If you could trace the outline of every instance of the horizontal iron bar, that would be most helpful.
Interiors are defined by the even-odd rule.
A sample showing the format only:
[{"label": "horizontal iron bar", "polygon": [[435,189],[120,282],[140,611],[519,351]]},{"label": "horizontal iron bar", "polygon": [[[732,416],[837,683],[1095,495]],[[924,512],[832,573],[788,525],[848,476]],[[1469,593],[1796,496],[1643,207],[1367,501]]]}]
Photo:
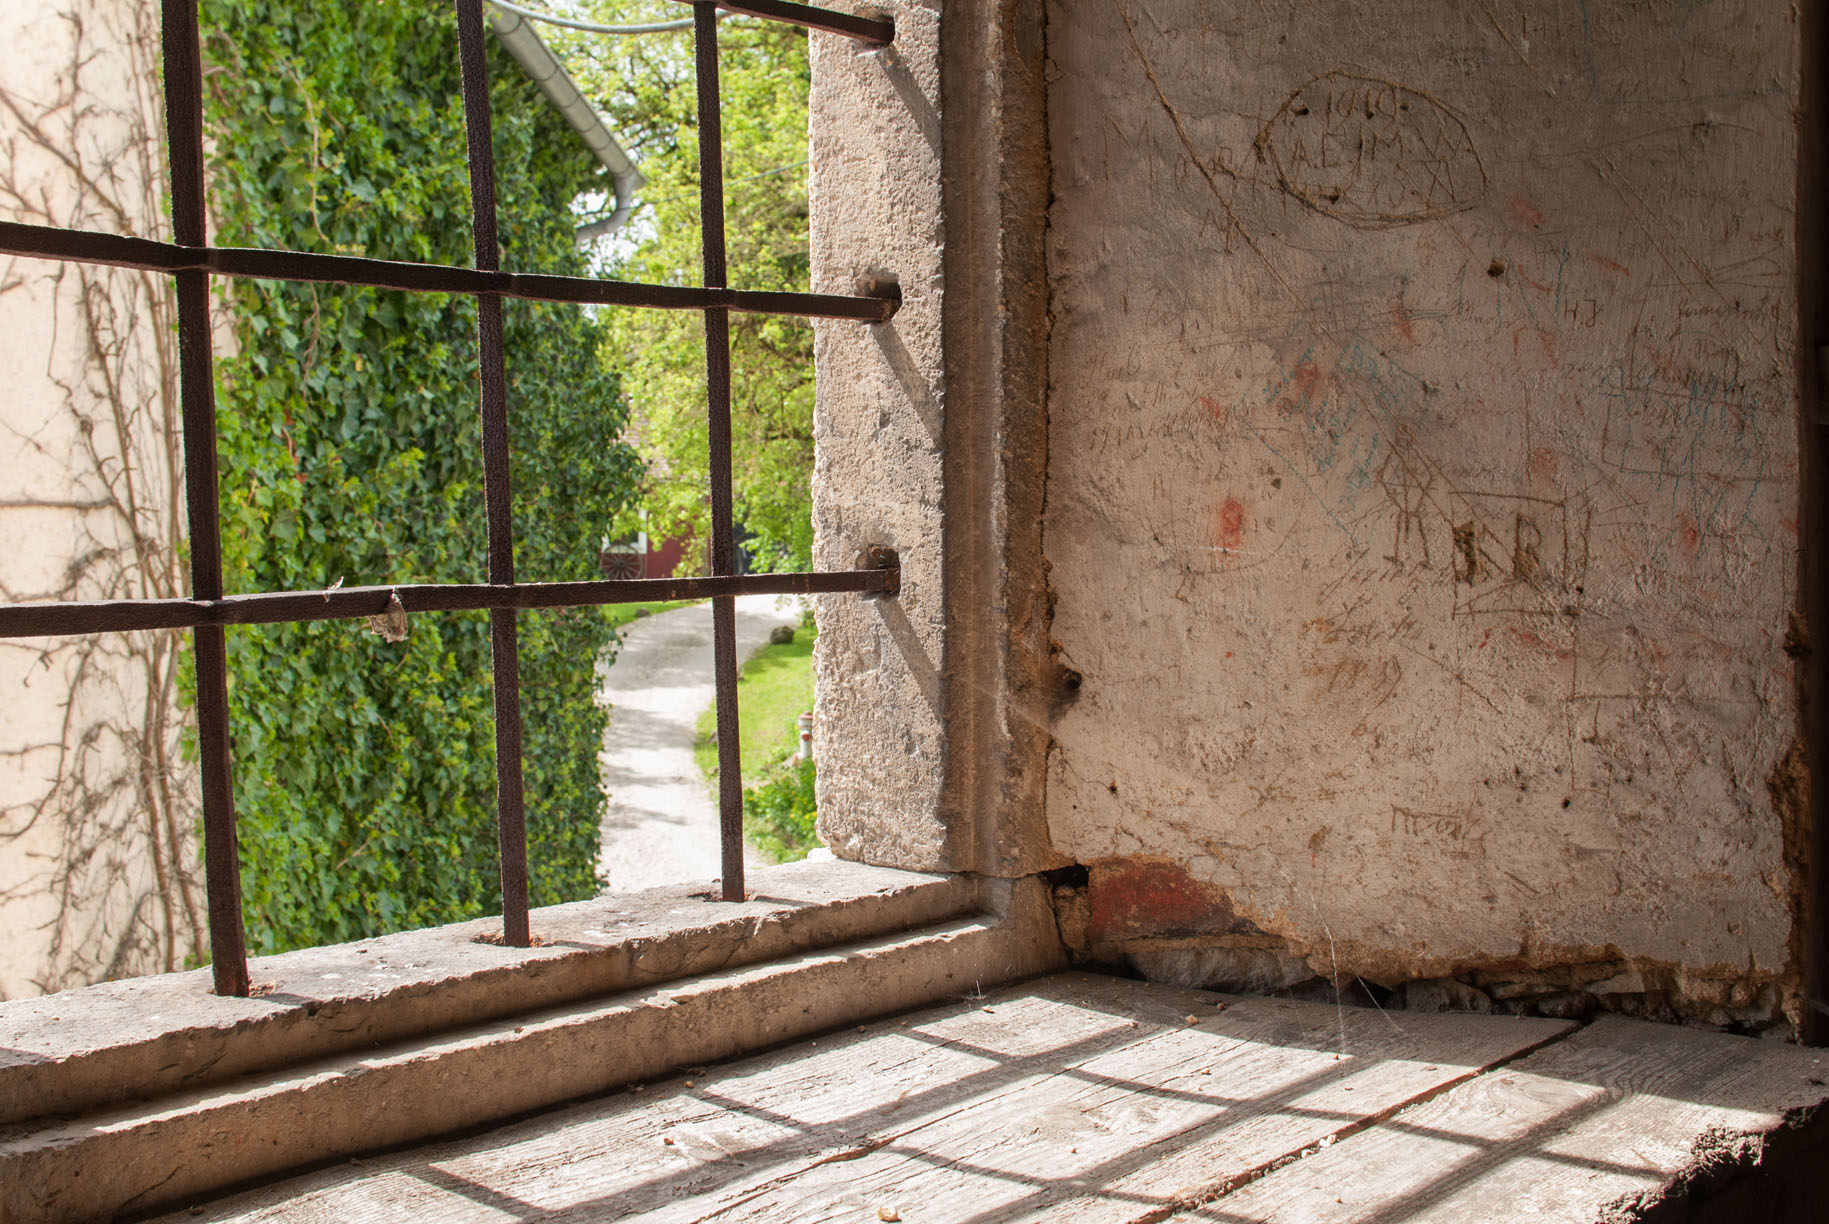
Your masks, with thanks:
[{"label": "horizontal iron bar", "polygon": [[846,35],[867,43],[887,45],[894,41],[894,21],[881,18],[869,18],[818,7],[778,0],[716,0],[717,7],[727,11]]},{"label": "horizontal iron bar", "polygon": [[878,593],[892,590],[900,576],[896,569],[861,570],[512,584],[430,584],[357,587],[305,592],[277,592],[227,596],[219,600],[171,599],[48,602],[0,606],[0,639],[192,627],[202,625],[246,625],[347,619],[385,615],[397,596],[405,613],[498,609],[546,609],[756,594]]},{"label": "horizontal iron bar", "polygon": [[292,251],[217,247],[185,247],[141,238],[0,221],[0,254],[58,259],[168,273],[197,270],[224,277],[282,280],[469,295],[491,293],[524,300],[685,310],[721,308],[747,313],[847,319],[871,323],[886,322],[899,304],[888,298],[674,286],[540,274],[530,274]]}]

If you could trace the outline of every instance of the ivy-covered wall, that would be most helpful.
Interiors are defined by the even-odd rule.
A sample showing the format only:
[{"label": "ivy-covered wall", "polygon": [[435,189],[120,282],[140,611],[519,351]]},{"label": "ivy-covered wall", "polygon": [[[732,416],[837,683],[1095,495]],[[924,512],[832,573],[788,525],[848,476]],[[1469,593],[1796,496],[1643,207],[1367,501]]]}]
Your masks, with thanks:
[{"label": "ivy-covered wall", "polygon": [[[407,640],[390,645],[357,621],[242,629],[230,633],[232,732],[250,950],[264,953],[499,912],[490,651],[485,613],[414,617]],[[230,592],[485,579],[474,303],[468,299],[243,280],[227,286],[222,317],[234,348],[219,364],[218,410],[225,561]],[[455,24],[449,4],[412,0],[275,5],[266,0],[203,0],[214,242],[461,264],[472,258]],[[517,570],[521,581],[593,578],[598,537],[632,496],[640,464],[619,438],[625,412],[617,382],[598,359],[604,321],[581,309],[508,302],[506,312]],[[523,615],[521,645],[531,897],[537,906],[591,895],[603,798],[597,761],[606,713],[593,702],[595,668],[615,639],[600,610]],[[510,59],[489,47],[505,268],[579,274],[569,202],[595,181],[596,164]]]}]

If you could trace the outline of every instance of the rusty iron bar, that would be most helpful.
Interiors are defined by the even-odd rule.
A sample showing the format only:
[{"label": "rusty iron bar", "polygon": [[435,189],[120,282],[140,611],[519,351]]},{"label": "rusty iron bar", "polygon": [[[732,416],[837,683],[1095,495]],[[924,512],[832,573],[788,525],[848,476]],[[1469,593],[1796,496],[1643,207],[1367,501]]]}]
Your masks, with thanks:
[{"label": "rusty iron bar", "polygon": [[870,18],[823,8],[778,0],[718,0],[716,7],[729,12],[845,35],[871,46],[888,46],[894,39],[894,22],[887,18]]},{"label": "rusty iron bar", "polygon": [[[221,996],[246,996],[249,990],[228,720],[226,641],[221,626],[197,625],[193,632],[208,922],[214,989]],[[218,600],[223,595],[208,280],[202,271],[183,271],[174,276],[178,310],[179,384],[185,463],[185,482],[192,593],[197,600]],[[202,247],[207,240],[202,118],[201,61],[197,0],[163,0],[162,47],[173,232],[180,246]]]},{"label": "rusty iron bar", "polygon": [[[512,606],[490,608],[498,802],[497,817],[505,944],[522,948],[531,945],[522,754],[523,732],[519,688],[517,612]],[[477,294],[481,433],[483,446],[488,579],[493,586],[514,584],[510,457],[501,297],[494,293]],[[480,271],[499,272],[496,185],[482,0],[454,0],[457,17],[471,197],[474,261]]]},{"label": "rusty iron bar", "polygon": [[[455,0],[470,168],[475,268],[299,252],[208,246],[198,0],[162,0],[162,44],[174,242],[0,221],[0,254],[137,269],[172,275],[177,296],[179,365],[192,597],[0,605],[0,638],[190,627],[194,636],[211,954],[216,992],[244,996],[249,990],[228,720],[225,626],[378,616],[396,607],[412,612],[488,609],[491,614],[505,938],[512,945],[529,943],[516,612],[650,600],[711,597],[714,608],[724,898],[744,897],[733,599],[743,593],[896,593],[901,575],[893,551],[870,552],[853,571],[737,576],[731,486],[729,313],[734,312],[887,322],[900,304],[895,298],[732,290],[726,272],[716,19],[717,9],[838,33],[877,46],[893,41],[894,23],[778,0],[686,0],[693,5],[701,125],[702,287],[681,287],[501,270],[481,0]],[[211,276],[283,280],[476,297],[490,581],[223,595],[208,281]],[[705,316],[713,574],[694,578],[520,584],[515,583],[501,299],[702,311]]]},{"label": "rusty iron bar", "polygon": [[888,321],[899,303],[880,297],[655,285],[646,283],[425,264],[297,251],[167,244],[149,239],[0,221],[0,254],[94,264],[165,273],[196,271],[227,278],[280,280],[418,292],[472,295],[488,294],[533,301],[694,311],[716,306],[743,313],[841,319],[872,323]]},{"label": "rusty iron bar", "polygon": [[900,557],[895,549],[879,544],[870,544],[860,551],[854,562],[859,568],[883,574],[883,583],[881,587],[862,591],[861,598],[865,601],[877,601],[898,596],[901,588]]},{"label": "rusty iron bar", "polygon": [[263,592],[208,600],[180,598],[50,602],[0,605],[0,639],[178,628],[347,620],[385,614],[396,596],[407,614],[495,609],[545,610],[641,602],[663,602],[748,594],[823,594],[832,593],[893,594],[897,571],[873,568],[856,570],[514,584],[419,584],[349,587],[317,591]]},{"label": "rusty iron bar", "polygon": [[[733,596],[723,595],[713,599],[715,709],[719,771],[719,800],[722,900],[739,901],[746,899],[742,823],[742,788]],[[694,33],[699,143],[702,277],[706,288],[725,288],[727,279],[716,2],[702,0],[694,5]],[[715,306],[705,310],[705,348],[707,383],[708,481],[712,512],[710,558],[713,576],[731,576],[736,574],[731,456],[729,310]]]}]

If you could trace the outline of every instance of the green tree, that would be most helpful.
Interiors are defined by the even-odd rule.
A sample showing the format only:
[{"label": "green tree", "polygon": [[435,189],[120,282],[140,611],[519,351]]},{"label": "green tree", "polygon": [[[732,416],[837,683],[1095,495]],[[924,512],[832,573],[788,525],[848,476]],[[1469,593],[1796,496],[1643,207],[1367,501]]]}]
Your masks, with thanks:
[{"label": "green tree", "polygon": [[[250,949],[262,953],[499,912],[489,634],[484,613],[416,616],[406,641],[391,645],[351,621],[230,631],[231,717]],[[246,280],[224,289],[234,353],[218,364],[224,559],[230,591],[484,579],[485,557],[473,300]],[[217,242],[468,265],[471,239],[455,25],[449,4],[390,0],[291,5],[255,0],[203,0],[212,204]],[[619,439],[626,420],[616,377],[601,363],[605,323],[580,308],[508,302],[506,320],[518,578],[525,582],[593,577],[597,536],[632,500],[640,463]],[[601,609],[521,617],[531,899],[539,905],[591,896],[603,799],[597,761],[606,713],[594,703],[594,667],[615,638]],[[571,203],[598,172],[573,133],[493,42],[489,48],[505,267],[577,274]]]},{"label": "green tree", "polygon": [[[797,27],[740,17],[719,23],[728,267],[731,286],[759,290],[806,290],[810,278],[807,189],[809,67],[807,33]],[[699,147],[691,30],[627,37],[548,30],[585,91],[595,99],[649,181],[626,234],[606,243],[606,273],[625,279],[685,285],[700,284]],[[758,569],[811,568],[812,332],[806,320],[738,314],[731,319],[733,463],[736,520],[748,533]],[[643,499],[652,535],[691,537],[702,547],[709,536],[703,330],[697,315],[618,310],[610,314],[603,360],[622,374],[632,403],[636,440],[649,469]],[[603,23],[677,19],[680,7],[655,0],[575,5]]]}]

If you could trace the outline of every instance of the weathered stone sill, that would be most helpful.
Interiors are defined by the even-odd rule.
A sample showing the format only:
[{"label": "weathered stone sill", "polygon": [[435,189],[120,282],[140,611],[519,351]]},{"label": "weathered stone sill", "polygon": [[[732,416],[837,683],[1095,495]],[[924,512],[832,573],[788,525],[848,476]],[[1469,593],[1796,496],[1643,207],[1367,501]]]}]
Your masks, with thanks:
[{"label": "weathered stone sill", "polygon": [[494,918],[254,959],[249,966],[257,995],[245,999],[214,996],[207,969],[119,981],[0,1005],[0,1123],[70,1114],[207,1086],[260,1071],[667,981],[746,965],[949,920],[978,910],[977,885],[968,878],[918,874],[831,860],[767,868],[751,875],[751,901],[733,904],[708,900],[703,885],[608,896],[534,911],[535,947],[520,949],[486,941],[501,928]]}]

